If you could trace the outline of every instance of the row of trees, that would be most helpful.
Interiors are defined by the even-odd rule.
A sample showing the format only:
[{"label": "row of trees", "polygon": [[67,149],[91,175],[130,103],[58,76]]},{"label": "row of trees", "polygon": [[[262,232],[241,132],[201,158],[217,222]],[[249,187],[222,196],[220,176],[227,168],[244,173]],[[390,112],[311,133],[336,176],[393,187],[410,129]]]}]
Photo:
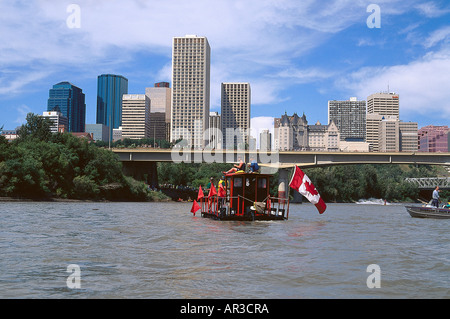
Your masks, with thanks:
[{"label": "row of trees", "polygon": [[[52,197],[86,199],[146,200],[156,195],[149,191],[145,184],[123,175],[121,164],[114,153],[106,149],[97,147],[95,143],[89,143],[70,134],[51,134],[49,120],[30,113],[27,117],[27,122],[18,131],[19,138],[11,143],[0,135],[0,196],[14,196],[32,198],[48,198]],[[435,177],[445,173],[439,166],[385,165],[349,165],[305,169],[306,174],[310,177],[324,199],[329,202],[350,202],[365,198],[382,198],[392,201],[408,201],[418,199],[419,193],[418,188],[404,181],[406,177]],[[158,179],[160,184],[184,185],[196,188],[200,185],[206,185],[211,177],[218,181],[223,171],[227,171],[232,165],[227,163],[193,164],[158,163]],[[278,186],[278,173],[272,178],[271,193],[276,194]],[[150,143],[151,141],[122,141],[126,143]],[[450,196],[449,192],[441,192],[442,199]]]},{"label": "row of trees", "polygon": [[[422,165],[417,167],[413,165],[357,165],[335,166],[323,168],[309,168],[304,171],[311,179],[323,198],[327,201],[332,202],[352,202],[360,199],[377,198],[381,198],[390,201],[414,201],[420,198],[419,189],[415,186],[405,181],[405,178],[412,177],[434,177],[446,174],[442,167],[436,166]],[[450,195],[445,191],[440,194],[443,199]],[[430,198],[422,198],[426,201]]]},{"label": "row of trees", "polygon": [[[440,167],[424,165],[417,167],[410,165],[367,165],[351,165],[333,166],[321,168],[310,168],[303,170],[311,179],[323,198],[328,202],[354,202],[360,199],[381,198],[391,201],[414,201],[420,197],[419,188],[405,181],[406,177],[436,177],[445,173]],[[206,185],[210,177],[214,177],[217,183],[223,171],[229,170],[231,164],[214,163],[210,164],[160,163],[158,167],[158,175],[159,183],[166,183],[174,185],[184,185],[198,188],[199,185]],[[278,189],[278,173],[273,176],[271,184],[271,193],[275,195]],[[440,196],[445,199],[450,196],[448,192],[443,191]]]},{"label": "row of trees", "polygon": [[171,148],[172,144],[165,140],[161,140],[152,138],[134,139],[126,138],[116,141],[112,142],[111,145],[107,142],[103,141],[95,141],[95,145],[99,147],[107,147],[111,146],[113,148],[125,148],[146,147],[150,147],[154,148],[155,147],[164,149]]},{"label": "row of trees", "polygon": [[9,196],[41,199],[54,197],[63,198],[86,199],[147,200],[150,196],[145,184],[123,175],[121,164],[113,152],[97,147],[93,144],[67,133],[51,133],[49,120],[31,113],[26,118],[27,122],[18,131],[18,139],[10,143],[0,135],[0,196]]}]

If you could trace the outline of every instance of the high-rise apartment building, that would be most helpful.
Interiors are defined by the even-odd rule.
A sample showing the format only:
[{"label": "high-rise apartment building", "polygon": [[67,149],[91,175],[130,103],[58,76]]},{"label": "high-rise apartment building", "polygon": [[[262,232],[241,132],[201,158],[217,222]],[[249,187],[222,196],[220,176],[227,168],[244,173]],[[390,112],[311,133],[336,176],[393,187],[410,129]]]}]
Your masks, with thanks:
[{"label": "high-rise apartment building", "polygon": [[67,130],[70,132],[84,132],[85,126],[86,111],[85,96],[81,89],[71,83],[64,81],[66,82],[61,82],[53,86],[53,88],[49,90],[49,96],[47,109],[48,113],[54,111],[59,112],[68,119],[68,125]]},{"label": "high-rise apartment building", "polygon": [[450,131],[448,126],[440,126],[428,125],[418,130],[418,151],[423,152],[450,152]]},{"label": "high-rise apartment building", "polygon": [[122,118],[122,96],[128,93],[128,79],[120,75],[108,74],[105,74],[98,76],[97,91],[97,117],[96,124],[103,124],[109,127],[109,139],[112,139],[113,133],[113,129],[117,129],[121,126]]},{"label": "high-rise apartment building", "polygon": [[161,140],[159,139],[170,141],[170,130],[171,108],[171,90],[170,86],[168,82],[159,82],[154,84],[154,87],[146,87],[145,93],[150,100],[150,110],[151,114],[150,125],[150,129],[152,136],[156,136],[156,140]]},{"label": "high-rise apartment building", "polygon": [[235,147],[242,148],[242,146],[249,143],[250,127],[250,116],[251,94],[250,83],[221,83],[221,107],[222,127],[224,148],[228,149],[232,149]]},{"label": "high-rise apartment building", "polygon": [[206,37],[200,37],[193,35],[186,35],[185,37],[173,37],[172,58],[172,102],[171,123],[170,127],[171,133],[171,140],[175,141],[181,138],[186,139],[193,148],[203,148],[206,144],[204,133],[208,128],[210,108],[210,47]]},{"label": "high-rise apartment building", "polygon": [[365,141],[366,137],[366,101],[358,101],[356,97],[352,97],[348,100],[344,101],[328,101],[328,123],[334,122],[340,133],[340,139],[343,141]]},{"label": "high-rise apartment building", "polygon": [[150,101],[148,97],[144,94],[124,94],[122,101],[122,138],[140,139],[143,138],[151,137],[150,130]]}]

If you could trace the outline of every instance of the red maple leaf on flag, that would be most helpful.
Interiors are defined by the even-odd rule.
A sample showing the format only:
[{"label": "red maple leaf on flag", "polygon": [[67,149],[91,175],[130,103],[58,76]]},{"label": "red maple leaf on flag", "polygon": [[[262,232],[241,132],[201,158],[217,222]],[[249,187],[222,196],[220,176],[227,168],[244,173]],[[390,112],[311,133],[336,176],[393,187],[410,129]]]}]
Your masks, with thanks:
[{"label": "red maple leaf on flag", "polygon": [[318,192],[313,184],[308,182],[309,181],[306,181],[304,182],[305,188],[310,194],[314,196],[319,194],[318,193]]}]

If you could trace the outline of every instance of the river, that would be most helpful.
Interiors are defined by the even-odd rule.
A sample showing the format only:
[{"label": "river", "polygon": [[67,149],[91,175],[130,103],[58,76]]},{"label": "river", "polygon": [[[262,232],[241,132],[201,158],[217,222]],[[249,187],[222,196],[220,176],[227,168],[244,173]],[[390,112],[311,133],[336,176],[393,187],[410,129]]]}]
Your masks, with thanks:
[{"label": "river", "polygon": [[[323,216],[309,203],[291,204],[289,220],[265,222],[219,222],[190,214],[191,203],[168,203],[2,202],[0,206],[0,298],[199,298],[269,298],[278,299],[307,298],[450,298],[450,265],[449,220],[417,219],[411,218],[402,205],[346,204],[329,204]],[[79,272],[68,271],[68,265],[77,265]],[[379,272],[368,270],[369,265],[377,265]],[[76,282],[74,275],[79,279],[78,286],[69,286]],[[370,289],[369,281],[379,285]]]}]

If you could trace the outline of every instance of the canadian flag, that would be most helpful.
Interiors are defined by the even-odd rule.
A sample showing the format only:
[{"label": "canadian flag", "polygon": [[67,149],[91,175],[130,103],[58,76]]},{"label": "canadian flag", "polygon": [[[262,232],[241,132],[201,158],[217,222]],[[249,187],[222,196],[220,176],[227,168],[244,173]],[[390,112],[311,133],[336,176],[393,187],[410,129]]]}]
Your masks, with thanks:
[{"label": "canadian flag", "polygon": [[311,203],[315,205],[321,215],[326,209],[326,205],[325,203],[307,175],[297,166],[295,166],[295,170],[290,182],[289,186],[297,191],[308,199]]}]

